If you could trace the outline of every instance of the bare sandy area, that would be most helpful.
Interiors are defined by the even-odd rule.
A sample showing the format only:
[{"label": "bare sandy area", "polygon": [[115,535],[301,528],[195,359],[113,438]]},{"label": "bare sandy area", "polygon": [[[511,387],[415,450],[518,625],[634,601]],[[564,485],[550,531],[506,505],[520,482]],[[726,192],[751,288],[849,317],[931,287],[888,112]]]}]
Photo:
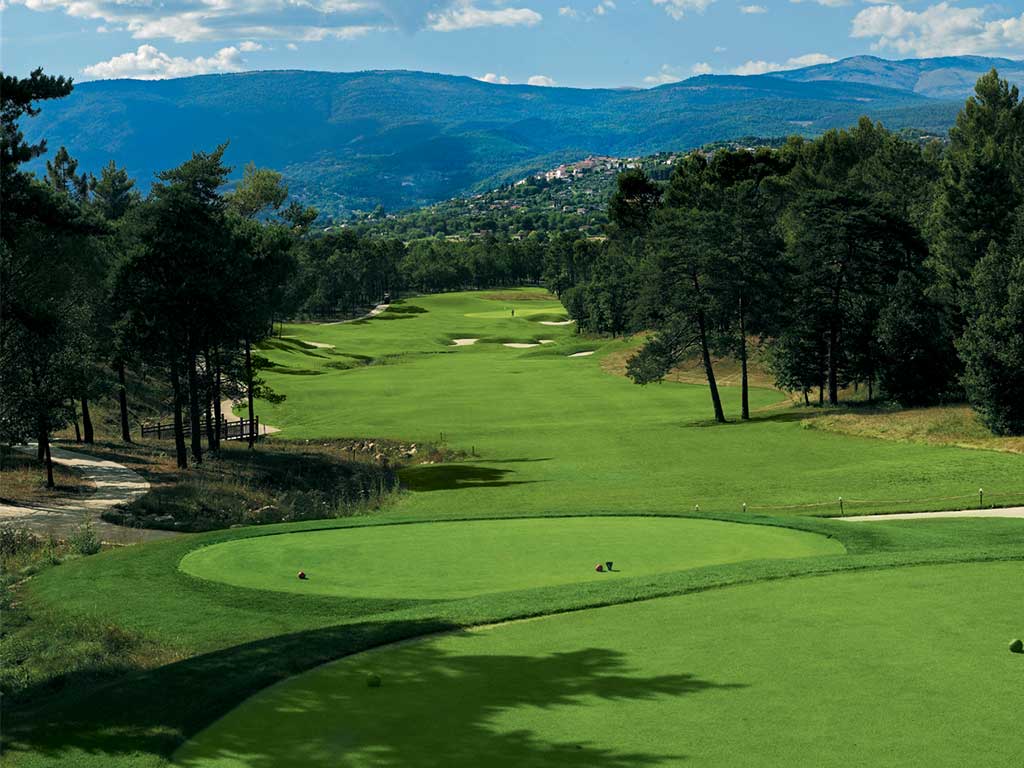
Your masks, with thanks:
[{"label": "bare sandy area", "polygon": [[900,520],[914,520],[960,518],[1024,518],[1024,507],[946,511],[932,512],[881,514],[839,517],[834,519],[852,522],[862,522]]},{"label": "bare sandy area", "polygon": [[521,349],[530,348],[540,346],[538,343],[504,343],[503,346],[510,348]]},{"label": "bare sandy area", "polygon": [[555,343],[555,340],[549,339],[538,339],[539,343],[543,345],[548,344]]},{"label": "bare sandy area", "polygon": [[575,322],[575,320],[570,319],[563,321],[540,321],[540,325],[555,326],[564,326],[569,325]]},{"label": "bare sandy area", "polygon": [[595,352],[595,350],[589,350],[570,354],[568,357],[573,358],[584,357],[593,355]]},{"label": "bare sandy area", "polygon": [[451,346],[469,346],[474,344],[480,339],[476,338],[460,338],[456,339],[451,339]]}]

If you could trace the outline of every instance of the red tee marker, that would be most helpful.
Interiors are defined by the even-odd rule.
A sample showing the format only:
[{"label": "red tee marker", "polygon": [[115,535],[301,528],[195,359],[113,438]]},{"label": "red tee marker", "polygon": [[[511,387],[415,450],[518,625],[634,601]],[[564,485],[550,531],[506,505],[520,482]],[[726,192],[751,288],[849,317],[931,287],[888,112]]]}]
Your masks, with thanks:
[{"label": "red tee marker", "polygon": [[307,577],[305,572],[303,571],[299,571],[297,575],[298,579],[302,580],[306,580]]},{"label": "red tee marker", "polygon": [[599,572],[603,572],[604,570],[604,565],[599,563],[595,567],[595,571]]}]

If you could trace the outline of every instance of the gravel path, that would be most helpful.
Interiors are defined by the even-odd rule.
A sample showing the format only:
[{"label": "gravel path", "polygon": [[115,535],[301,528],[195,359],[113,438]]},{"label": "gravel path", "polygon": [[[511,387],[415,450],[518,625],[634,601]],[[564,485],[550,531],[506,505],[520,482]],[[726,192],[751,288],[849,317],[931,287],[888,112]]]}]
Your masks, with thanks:
[{"label": "gravel path", "polygon": [[[29,529],[37,533],[65,537],[73,532],[87,519],[92,519],[98,534],[105,543],[130,544],[179,535],[175,532],[127,528],[108,523],[98,518],[102,512],[129,502],[149,491],[151,485],[142,476],[121,464],[79,452],[51,445],[51,453],[54,463],[73,469],[95,485],[95,491],[87,495],[30,506],[24,505],[0,504],[0,523]],[[25,446],[18,449],[33,454],[36,450],[36,446]]]}]

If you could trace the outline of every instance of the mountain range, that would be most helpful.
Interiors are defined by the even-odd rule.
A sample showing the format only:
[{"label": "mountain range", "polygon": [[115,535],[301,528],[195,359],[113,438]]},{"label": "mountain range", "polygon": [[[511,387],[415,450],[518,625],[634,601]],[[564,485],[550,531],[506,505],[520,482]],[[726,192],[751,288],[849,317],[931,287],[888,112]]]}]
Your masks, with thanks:
[{"label": "mountain range", "polygon": [[28,138],[46,137],[52,150],[64,144],[84,169],[96,172],[111,158],[124,167],[147,189],[155,172],[181,163],[195,150],[208,150],[229,140],[228,158],[238,173],[247,161],[282,170],[294,196],[333,216],[382,204],[389,210],[417,206],[488,187],[561,163],[591,155],[632,156],[666,150],[676,151],[742,136],[816,135],[830,128],[849,126],[864,114],[894,129],[909,127],[944,135],[978,76],[994,66],[1013,80],[1024,81],[1024,62],[976,56],[896,61],[860,56],[822,65],[763,75],[704,75],[646,90],[588,89],[489,84],[472,78],[407,71],[326,72],[272,71],[200,76],[159,81],[119,80],[82,82],[68,98],[45,104],[41,115],[24,124]]}]

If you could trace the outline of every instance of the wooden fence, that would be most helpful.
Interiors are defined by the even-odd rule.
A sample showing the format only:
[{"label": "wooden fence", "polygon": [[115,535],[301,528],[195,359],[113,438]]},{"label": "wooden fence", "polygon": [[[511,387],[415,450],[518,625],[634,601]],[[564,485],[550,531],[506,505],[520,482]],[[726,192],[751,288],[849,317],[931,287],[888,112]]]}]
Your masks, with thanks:
[{"label": "wooden fence", "polygon": [[[219,425],[219,440],[244,440],[253,435],[258,438],[262,436],[260,432],[259,418],[257,415],[254,420],[242,419],[235,421],[229,421],[222,416]],[[141,438],[174,439],[174,424],[157,423],[150,425],[141,425]],[[184,437],[191,437],[191,425],[186,419],[183,425]],[[207,432],[206,420],[202,419],[200,425],[201,432],[204,436]]]}]

